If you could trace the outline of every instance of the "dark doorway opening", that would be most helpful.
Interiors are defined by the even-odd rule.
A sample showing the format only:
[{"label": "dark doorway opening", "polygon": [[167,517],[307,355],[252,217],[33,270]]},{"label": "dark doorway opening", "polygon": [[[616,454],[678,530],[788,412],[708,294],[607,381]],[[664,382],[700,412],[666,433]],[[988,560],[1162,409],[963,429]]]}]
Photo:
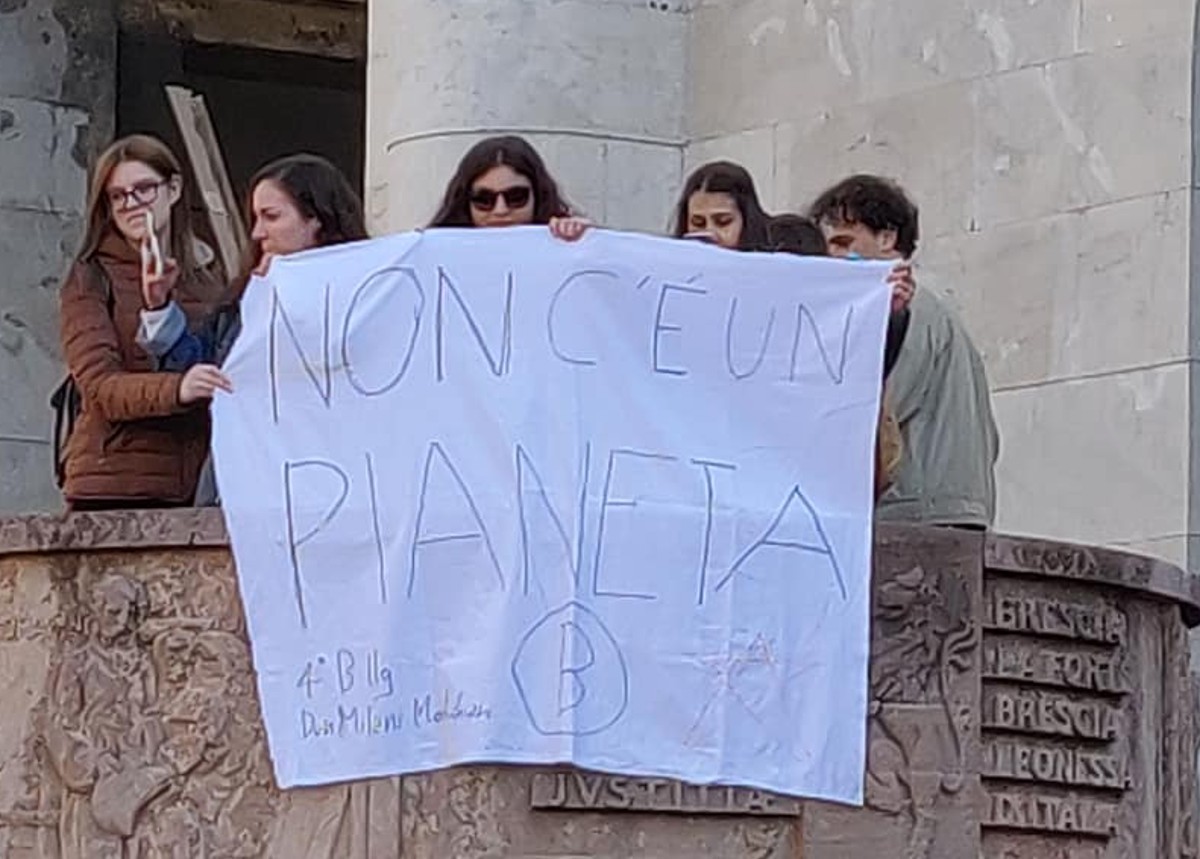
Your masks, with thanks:
[{"label": "dark doorway opening", "polygon": [[121,32],[118,39],[117,134],[148,133],[164,139],[183,160],[186,153],[163,87],[174,83],[204,95],[236,195],[242,200],[249,179],[266,161],[304,151],[322,155],[338,166],[361,192],[363,183],[365,136],[365,62],[358,59],[338,59],[315,55],[176,40],[166,33]]}]

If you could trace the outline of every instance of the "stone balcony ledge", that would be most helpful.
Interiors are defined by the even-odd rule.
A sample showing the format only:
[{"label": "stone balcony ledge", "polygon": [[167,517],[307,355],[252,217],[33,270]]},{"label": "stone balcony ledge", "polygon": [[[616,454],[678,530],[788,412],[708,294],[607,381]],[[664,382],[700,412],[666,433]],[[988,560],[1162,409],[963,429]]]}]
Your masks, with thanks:
[{"label": "stone balcony ledge", "polygon": [[[310,789],[280,791],[271,772],[232,557],[220,510],[174,510],[0,517],[0,760],[0,855],[14,859],[119,856],[262,856],[292,859],[406,859],[410,857],[727,857],[849,859],[864,856],[958,859],[976,856],[1069,859],[1200,856],[1196,806],[1197,692],[1189,667],[1188,628],[1200,622],[1200,583],[1171,564],[1124,552],[1010,536],[884,525],[876,533],[873,580],[866,805],[854,808],[553,768],[478,766]],[[644,787],[642,800],[625,806],[616,800]]]}]

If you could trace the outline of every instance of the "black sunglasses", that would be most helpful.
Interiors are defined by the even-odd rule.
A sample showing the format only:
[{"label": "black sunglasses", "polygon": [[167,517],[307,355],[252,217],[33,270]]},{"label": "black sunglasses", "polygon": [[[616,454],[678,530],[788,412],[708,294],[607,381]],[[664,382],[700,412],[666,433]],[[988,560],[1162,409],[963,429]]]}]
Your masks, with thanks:
[{"label": "black sunglasses", "polygon": [[472,192],[469,198],[471,205],[482,211],[489,212],[493,210],[502,197],[506,202],[506,206],[510,209],[519,209],[527,205],[531,198],[532,190],[529,186],[514,186],[498,191],[487,189],[478,189]]}]

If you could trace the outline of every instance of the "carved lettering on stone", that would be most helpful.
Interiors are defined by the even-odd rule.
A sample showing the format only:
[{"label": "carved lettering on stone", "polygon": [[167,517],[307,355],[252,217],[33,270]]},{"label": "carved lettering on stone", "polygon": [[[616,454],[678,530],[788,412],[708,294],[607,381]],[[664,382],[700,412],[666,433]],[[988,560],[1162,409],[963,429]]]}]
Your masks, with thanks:
[{"label": "carved lettering on stone", "polygon": [[983,705],[982,726],[988,729],[1109,741],[1117,737],[1123,722],[1122,710],[1107,699],[1081,698],[1070,694],[1043,689],[988,685],[983,689]]},{"label": "carved lettering on stone", "polygon": [[795,799],[749,788],[722,786],[692,785],[669,779],[614,776],[570,770],[536,773],[532,781],[531,804],[533,808],[546,809],[703,814],[726,814],[772,816],[799,816],[801,804]]},{"label": "carved lettering on stone", "polygon": [[1003,639],[988,635],[983,642],[983,678],[1023,682],[1116,694],[1128,693],[1129,687],[1121,666],[1120,653],[1075,648],[1064,644],[1050,644],[1028,639]]},{"label": "carved lettering on stone", "polygon": [[1115,834],[1119,808],[1118,803],[1095,799],[1071,796],[1057,796],[1008,790],[992,790],[984,807],[983,825],[1022,830],[1091,835],[1110,837]]},{"label": "carved lettering on stone", "polygon": [[1033,596],[1011,591],[999,583],[992,583],[985,591],[985,628],[1011,632],[1068,638],[1108,645],[1122,645],[1126,643],[1128,622],[1122,610],[1101,601]]},{"label": "carved lettering on stone", "polygon": [[986,777],[1124,790],[1129,786],[1127,767],[1122,758],[1103,750],[1080,748],[1045,741],[1037,742],[1008,737],[992,737],[985,740],[982,774]]}]

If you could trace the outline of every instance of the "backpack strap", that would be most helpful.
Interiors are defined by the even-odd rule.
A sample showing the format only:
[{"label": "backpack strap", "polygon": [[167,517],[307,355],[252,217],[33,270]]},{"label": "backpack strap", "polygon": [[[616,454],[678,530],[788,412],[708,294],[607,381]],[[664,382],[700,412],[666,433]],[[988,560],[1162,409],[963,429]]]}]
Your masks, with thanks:
[{"label": "backpack strap", "polygon": [[[82,395],[73,377],[68,373],[53,392],[50,398],[50,405],[54,412],[54,420],[52,442],[56,483],[61,488],[65,482],[65,453],[67,442],[74,430],[78,415],[82,408]],[[87,262],[87,266],[100,281],[107,314],[110,319],[114,319],[115,299],[111,281],[102,266],[93,259]]]}]

